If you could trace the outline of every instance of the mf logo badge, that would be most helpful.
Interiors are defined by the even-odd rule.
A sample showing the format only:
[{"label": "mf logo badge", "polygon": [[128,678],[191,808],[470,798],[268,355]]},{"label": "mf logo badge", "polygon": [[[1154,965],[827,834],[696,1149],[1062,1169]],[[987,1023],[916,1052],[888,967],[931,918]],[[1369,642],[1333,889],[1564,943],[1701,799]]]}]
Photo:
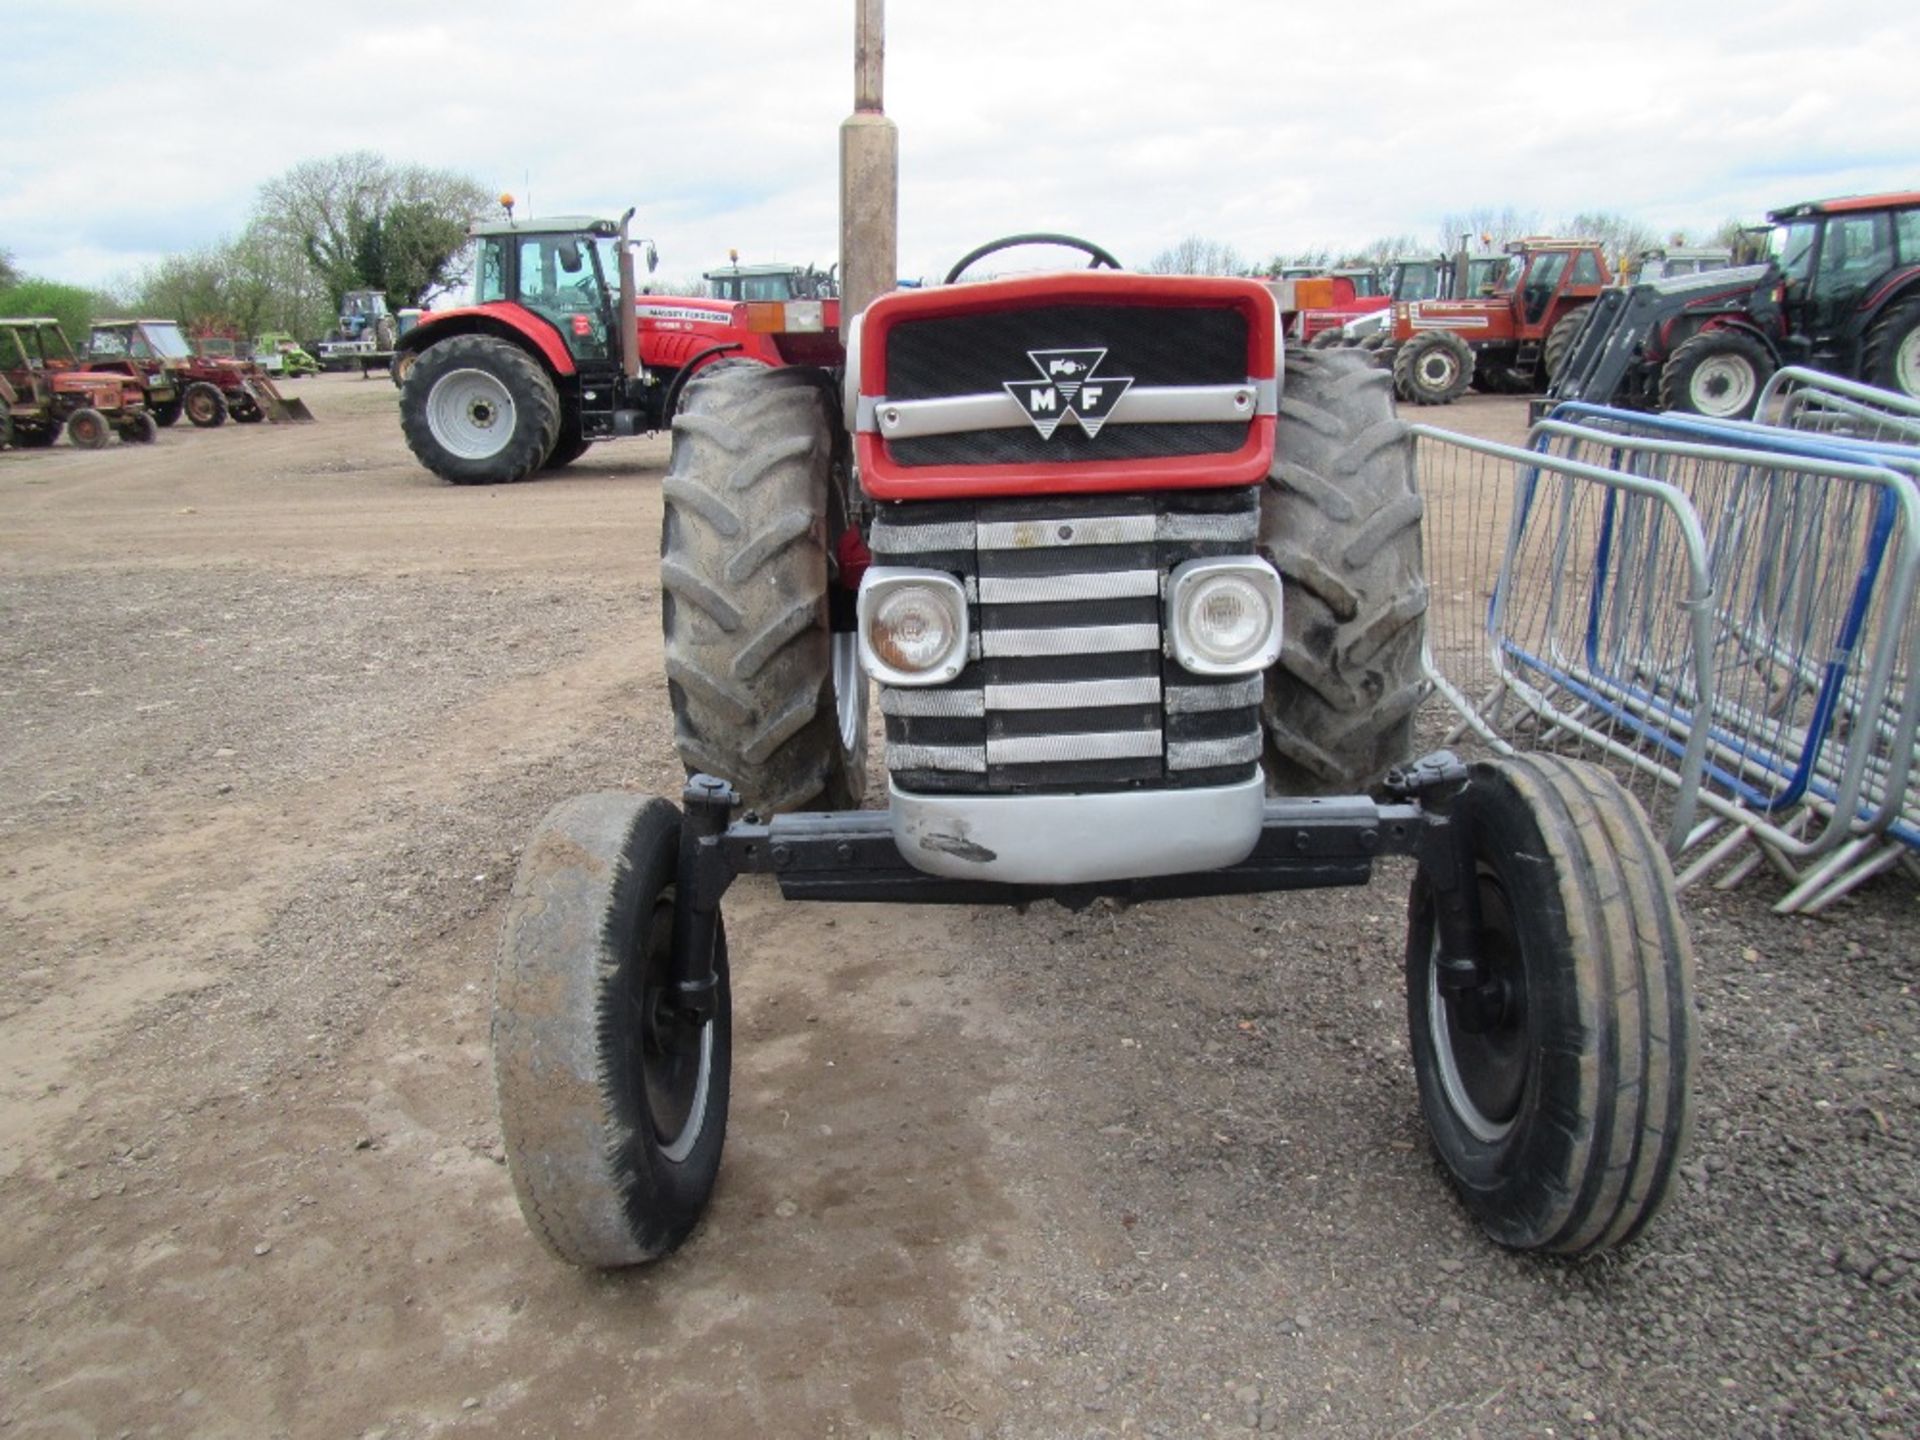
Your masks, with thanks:
[{"label": "mf logo badge", "polygon": [[1023,409],[1044,439],[1048,439],[1067,417],[1072,415],[1089,438],[1096,437],[1118,402],[1134,382],[1132,378],[1097,374],[1107,352],[1104,348],[1035,350],[1027,352],[1040,380],[1003,381],[1004,387]]}]

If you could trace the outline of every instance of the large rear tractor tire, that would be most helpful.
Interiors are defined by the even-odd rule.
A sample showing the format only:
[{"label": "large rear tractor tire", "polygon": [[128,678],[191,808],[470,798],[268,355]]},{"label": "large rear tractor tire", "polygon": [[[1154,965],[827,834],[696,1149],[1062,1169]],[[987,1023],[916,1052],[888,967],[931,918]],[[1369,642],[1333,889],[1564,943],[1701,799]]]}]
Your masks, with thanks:
[{"label": "large rear tractor tire", "polygon": [[1580,1255],[1626,1243],[1639,1234],[1665,1201],[1690,1134],[1695,1039],[1692,953],[1666,861],[1640,807],[1608,774],[1592,766],[1544,753],[1476,764],[1454,813],[1470,830],[1483,984],[1466,992],[1443,987],[1437,962],[1436,897],[1431,875],[1422,868],[1412,890],[1407,958],[1410,1039],[1420,1099],[1435,1151],[1469,1211],[1495,1241],[1512,1248]]},{"label": "large rear tractor tire", "polygon": [[1867,335],[1863,355],[1863,377],[1868,383],[1920,400],[1920,296],[1894,304],[1877,320]]},{"label": "large rear tractor tire", "polygon": [[554,382],[536,360],[517,345],[490,335],[465,334],[450,337],[426,348],[408,371],[401,389],[401,423],[406,441],[422,465],[453,484],[509,483],[523,479],[547,459],[559,435],[561,404]]},{"label": "large rear tractor tire", "polygon": [[70,444],[77,448],[91,450],[104,449],[111,437],[111,429],[104,415],[97,409],[84,406],[72,411],[65,423],[67,437]]},{"label": "large rear tractor tire", "polygon": [[1316,333],[1306,344],[1308,350],[1323,350],[1341,348],[1345,343],[1345,334],[1340,326],[1336,325]]},{"label": "large rear tractor tire", "polygon": [[1261,548],[1282,575],[1284,640],[1280,659],[1267,676],[1264,706],[1267,778],[1277,794],[1363,794],[1412,751],[1414,713],[1431,688],[1422,663],[1427,596],[1421,545],[1422,500],[1415,490],[1412,439],[1393,409],[1391,379],[1356,352],[1288,352],[1273,467],[1261,509]]},{"label": "large rear tractor tire", "polygon": [[1470,347],[1460,338],[1445,331],[1425,331],[1415,335],[1398,348],[1393,361],[1394,388],[1401,400],[1420,405],[1441,405],[1450,403],[1467,390],[1473,377],[1475,357]]},{"label": "large rear tractor tire", "polygon": [[522,1213],[537,1237],[559,1259],[588,1268],[630,1265],[660,1257],[680,1244],[696,1225],[714,1188],[724,1142],[730,1092],[731,1014],[724,931],[716,935],[717,990],[713,1015],[702,1022],[674,1002],[671,962],[680,829],[679,811],[657,798],[603,792],[566,801],[548,814],[523,854],[510,898],[496,967],[492,1032],[496,1092],[503,1144]]},{"label": "large rear tractor tire", "polygon": [[705,369],[687,385],[674,416],[671,468],[665,480],[661,570],[667,670],[677,749],[686,768],[730,780],[748,809],[766,816],[812,804],[834,809],[858,807],[865,788],[867,685],[851,629],[834,630],[833,616],[853,607],[831,605],[830,552],[846,524],[832,390],[817,372],[797,367],[771,369],[752,363],[722,362]]},{"label": "large rear tractor tire", "polygon": [[225,424],[230,414],[224,394],[210,382],[198,381],[189,384],[183,393],[181,402],[187,419],[196,428],[215,428]]},{"label": "large rear tractor tire", "polygon": [[1703,330],[1678,346],[1662,368],[1659,387],[1661,409],[1696,414],[1715,419],[1746,419],[1754,414],[1761,391],[1776,367],[1764,343],[1741,330],[1726,328]]},{"label": "large rear tractor tire", "polygon": [[1587,322],[1590,306],[1582,305],[1563,314],[1549,330],[1543,344],[1541,354],[1546,383],[1550,385],[1558,376]]}]

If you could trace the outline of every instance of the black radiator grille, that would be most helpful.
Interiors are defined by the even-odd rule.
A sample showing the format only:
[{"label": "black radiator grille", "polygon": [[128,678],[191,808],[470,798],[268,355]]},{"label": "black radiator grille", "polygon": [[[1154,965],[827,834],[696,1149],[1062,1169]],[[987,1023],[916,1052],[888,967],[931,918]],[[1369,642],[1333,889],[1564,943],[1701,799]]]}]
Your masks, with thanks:
[{"label": "black radiator grille", "polygon": [[973,649],[963,674],[943,688],[881,688],[890,773],[902,788],[920,793],[1044,792],[1211,786],[1250,779],[1260,752],[1261,679],[1194,676],[1162,653],[1161,593],[1165,575],[1187,559],[1251,555],[1258,525],[1258,491],[1236,490],[979,502],[921,502],[890,507],[876,520],[872,537],[875,564],[940,569],[961,579],[968,593]]},{"label": "black radiator grille", "polygon": [[[1233,385],[1246,383],[1249,370],[1247,319],[1239,310],[1228,308],[1060,305],[903,322],[889,333],[886,362],[886,397],[897,402],[1001,392],[1003,384],[1034,378],[1028,351],[1062,348],[1104,348],[1101,374],[1127,376],[1139,387]],[[1233,453],[1247,441],[1246,421],[1103,426],[1096,437],[1066,425],[1045,439],[1033,427],[932,435],[889,441],[889,456],[901,466],[1067,463]]]}]

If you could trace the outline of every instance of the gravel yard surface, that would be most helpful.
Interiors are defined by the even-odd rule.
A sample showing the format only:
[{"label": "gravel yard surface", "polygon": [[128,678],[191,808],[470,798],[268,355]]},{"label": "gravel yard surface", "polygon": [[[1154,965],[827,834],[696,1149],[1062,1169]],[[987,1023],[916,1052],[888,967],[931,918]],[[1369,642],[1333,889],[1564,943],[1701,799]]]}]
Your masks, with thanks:
[{"label": "gravel yard surface", "polygon": [[[757,879],[729,893],[737,1063],[727,1157],[711,1216],[681,1253],[641,1273],[587,1276],[550,1261],[522,1226],[502,1160],[488,1065],[489,970],[519,847],[550,805],[590,789],[679,790],[661,671],[657,575],[663,440],[597,446],[566,473],[494,490],[444,487],[406,454],[386,383],[330,375],[299,383],[318,425],[165,430],[156,446],[0,454],[0,1352],[0,1432],[24,1436],[519,1436],[1912,1435],[1920,1432],[1920,1037],[1914,887],[1887,877],[1815,920],[1772,916],[1773,883],[1689,895],[1702,1025],[1698,1131],[1672,1205],[1636,1246],[1586,1264],[1516,1258],[1480,1238],[1430,1159],[1414,1093],[1400,971],[1408,870],[1394,864],[1365,890],[1068,912],[786,906]],[[1478,397],[1419,417],[1499,439],[1519,436],[1525,401]]]}]

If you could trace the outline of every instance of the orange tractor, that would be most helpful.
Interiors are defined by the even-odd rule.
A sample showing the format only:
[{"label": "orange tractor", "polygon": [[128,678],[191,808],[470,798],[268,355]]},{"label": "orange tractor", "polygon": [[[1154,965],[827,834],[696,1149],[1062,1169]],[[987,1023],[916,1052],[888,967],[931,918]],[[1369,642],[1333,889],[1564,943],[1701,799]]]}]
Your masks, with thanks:
[{"label": "orange tractor", "polygon": [[57,319],[39,317],[0,320],[0,405],[7,415],[0,441],[24,448],[51,447],[63,431],[77,448],[102,448],[114,432],[130,443],[149,443],[158,436],[154,416],[147,410],[141,385],[125,376],[87,369],[77,357]]},{"label": "orange tractor", "polygon": [[1508,244],[1504,272],[1491,275],[1478,295],[1451,299],[1396,302],[1392,314],[1393,375],[1399,399],[1418,405],[1449,404],[1470,387],[1525,394],[1543,389],[1571,349],[1591,305],[1613,280],[1600,246],[1594,241],[1533,238]]}]

